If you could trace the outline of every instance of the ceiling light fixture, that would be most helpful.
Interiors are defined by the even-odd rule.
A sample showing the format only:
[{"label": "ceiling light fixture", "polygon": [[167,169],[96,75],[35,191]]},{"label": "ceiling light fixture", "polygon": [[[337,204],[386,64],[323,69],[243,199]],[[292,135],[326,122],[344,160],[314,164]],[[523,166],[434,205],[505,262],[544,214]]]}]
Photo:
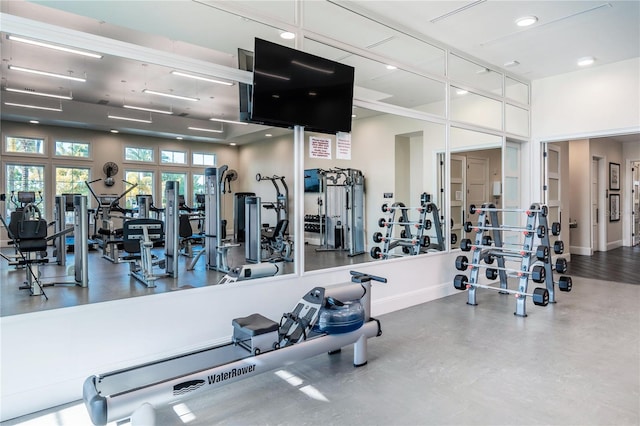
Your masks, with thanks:
[{"label": "ceiling light fixture", "polygon": [[457,89],[456,92],[457,95],[464,95],[468,94],[468,91],[463,89]]},{"label": "ceiling light fixture", "polygon": [[516,25],[520,27],[526,27],[535,24],[538,20],[539,19],[535,16],[525,16],[519,18],[515,20]]},{"label": "ceiling light fixture", "polygon": [[188,129],[193,130],[207,132],[219,133],[223,133],[223,130],[221,129],[219,130],[215,129],[211,129],[195,127],[188,127]]},{"label": "ceiling light fixture", "polygon": [[295,33],[287,31],[284,31],[280,33],[280,36],[282,39],[289,40],[295,39],[296,36]]},{"label": "ceiling light fixture", "polygon": [[595,62],[595,58],[591,56],[586,56],[588,57],[583,57],[579,59],[578,58],[577,64],[578,66],[583,67],[591,65]]},{"label": "ceiling light fixture", "polygon": [[199,98],[176,95],[168,93],[160,92],[152,90],[147,89],[143,89],[142,92],[145,93],[161,96],[177,99],[192,101],[197,101],[201,100]]},{"label": "ceiling light fixture", "polygon": [[67,100],[71,100],[73,99],[71,91],[69,95],[60,95],[30,90],[24,89],[18,89],[6,87],[5,90],[9,92],[21,93],[26,94],[35,95],[44,97],[48,97]]},{"label": "ceiling light fixture", "polygon": [[24,43],[47,48],[51,49],[84,56],[93,58],[100,59],[104,56],[93,52],[80,50],[63,46],[57,45],[52,44],[36,40],[25,38],[18,36],[12,35],[8,35],[7,38],[11,40]]},{"label": "ceiling light fixture", "polygon": [[227,123],[235,124],[248,125],[248,123],[246,122],[241,121],[231,120],[216,118],[210,118],[209,120],[211,121]]},{"label": "ceiling light fixture", "polygon": [[5,105],[10,106],[25,108],[36,109],[51,111],[61,112],[62,108],[61,107],[55,108],[51,107],[37,106],[39,105],[24,104],[9,102],[4,102]]},{"label": "ceiling light fixture", "polygon": [[234,142],[229,143],[230,146],[234,146],[238,145]]},{"label": "ceiling light fixture", "polygon": [[74,77],[69,75],[61,74],[38,70],[27,68],[12,65],[8,65],[8,69],[16,71],[52,77],[64,79],[81,82],[86,82],[86,78]]},{"label": "ceiling light fixture", "polygon": [[174,113],[170,110],[162,110],[150,108],[136,106],[124,104],[123,107],[124,108],[137,110],[151,112],[163,114],[171,115]]},{"label": "ceiling light fixture", "polygon": [[34,124],[39,124],[39,121],[37,120],[29,120],[29,123]]},{"label": "ceiling light fixture", "polygon": [[119,133],[119,130],[115,129],[111,129],[110,132],[115,134]]},{"label": "ceiling light fixture", "polygon": [[390,65],[386,65],[386,69],[389,70],[396,70],[397,68],[396,66],[392,65],[388,64]]},{"label": "ceiling light fixture", "polygon": [[514,67],[519,65],[520,64],[517,60],[514,60],[504,63],[504,67]]},{"label": "ceiling light fixture", "polygon": [[137,122],[150,124],[153,121],[150,119],[141,119],[129,117],[114,115],[109,114],[107,118],[114,119]]},{"label": "ceiling light fixture", "polygon": [[178,76],[185,77],[198,80],[203,81],[229,86],[233,86],[235,84],[232,82],[225,81],[204,77],[198,76],[181,72],[177,71],[171,71],[171,74]]}]

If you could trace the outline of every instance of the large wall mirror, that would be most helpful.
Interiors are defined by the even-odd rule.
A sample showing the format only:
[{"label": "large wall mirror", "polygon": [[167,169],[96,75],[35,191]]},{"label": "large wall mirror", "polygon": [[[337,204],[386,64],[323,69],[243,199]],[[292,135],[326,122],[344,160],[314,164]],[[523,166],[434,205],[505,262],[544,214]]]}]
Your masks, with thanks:
[{"label": "large wall mirror", "polygon": [[470,238],[465,230],[464,224],[468,221],[477,224],[477,214],[471,214],[469,207],[473,204],[477,206],[490,202],[501,208],[502,204],[502,137],[487,133],[456,127],[452,127],[450,135],[450,197],[452,234],[456,236],[451,239],[457,242],[451,246],[456,249],[463,238]]},{"label": "large wall mirror", "polygon": [[[162,208],[165,180],[181,181],[181,194],[188,205],[195,206],[204,187],[204,170],[209,166],[228,166],[236,175],[221,200],[227,236],[235,243],[248,223],[240,206],[255,196],[260,215],[250,219],[266,236],[287,220],[280,242],[259,255],[261,261],[282,257],[285,273],[302,273],[345,265],[441,252],[463,237],[461,230],[467,187],[455,185],[465,166],[453,159],[463,157],[466,165],[485,157],[490,175],[483,186],[490,199],[501,176],[500,150],[503,138],[489,133],[494,129],[525,137],[529,134],[527,85],[511,78],[503,91],[502,74],[450,54],[443,48],[395,30],[329,1],[305,2],[302,11],[304,28],[297,27],[295,1],[243,3],[242,14],[231,5],[211,1],[163,2],[156,19],[149,19],[149,7],[139,2],[2,2],[2,13],[43,23],[41,34],[60,44],[103,50],[103,59],[72,62],[33,46],[22,46],[2,35],[2,61],[24,65],[37,58],[87,76],[87,83],[59,83],[54,92],[73,93],[73,101],[42,98],[42,102],[63,104],[64,119],[59,111],[43,111],[39,128],[26,123],[23,109],[2,104],[3,136],[40,137],[50,145],[56,140],[91,141],[92,153],[86,165],[88,179],[103,178],[103,164],[111,160],[121,165],[114,188],[96,182],[98,192],[123,191],[128,187],[120,179],[141,181]],[[254,36],[349,65],[356,69],[352,134],[348,135],[304,134],[301,164],[297,164],[294,130],[239,123],[239,85],[251,82],[251,76],[239,63],[239,50],[252,51]],[[52,211],[56,168],[68,161],[56,157],[51,147],[42,159],[28,160],[44,167],[45,176],[55,178],[43,184],[48,194],[45,211]],[[18,80],[13,70],[2,67],[3,88],[22,86],[45,92],[47,87],[38,79]],[[224,273],[205,271],[201,265],[194,269],[200,275],[184,288],[216,284]],[[142,93],[144,89],[186,94],[200,101],[153,99]],[[125,148],[151,149],[155,157],[150,164],[125,158]],[[242,243],[228,250],[230,267],[251,263]],[[24,159],[18,154],[2,154],[2,174]],[[222,79],[228,86],[176,75],[173,70]],[[142,120],[152,117],[150,124],[107,120],[115,112]],[[488,134],[451,126],[447,145],[447,120],[487,129]],[[4,91],[3,99],[18,103],[32,94]],[[502,103],[496,99],[504,94],[510,99],[506,107],[506,129],[502,129]],[[132,285],[130,297],[161,291]],[[286,41],[280,35],[289,29],[304,37]],[[303,247],[305,263],[297,264],[295,247]],[[136,199],[134,190],[125,201],[127,207],[135,207]],[[163,11],[172,14],[172,25],[163,25]],[[167,164],[164,159],[185,157],[185,163]],[[103,122],[91,123],[91,115],[102,114]],[[73,31],[57,31],[58,39],[46,25]],[[204,154],[211,154],[216,158],[199,164]],[[148,108],[124,110],[125,103]],[[325,15],[338,24],[326,27]],[[166,108],[171,114],[147,111]],[[3,28],[17,27],[7,20]],[[321,150],[329,146],[329,157]],[[304,190],[294,183],[304,183]]]}]

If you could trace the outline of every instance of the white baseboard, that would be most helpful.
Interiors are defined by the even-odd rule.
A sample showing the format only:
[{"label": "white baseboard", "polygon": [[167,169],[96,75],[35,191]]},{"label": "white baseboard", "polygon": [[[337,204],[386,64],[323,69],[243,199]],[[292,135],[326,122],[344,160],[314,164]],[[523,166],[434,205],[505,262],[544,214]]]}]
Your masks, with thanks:
[{"label": "white baseboard", "polygon": [[615,249],[623,246],[623,242],[622,240],[619,240],[615,241],[607,243],[607,251]]},{"label": "white baseboard", "polygon": [[580,255],[584,255],[588,256],[592,255],[592,252],[590,247],[571,246],[570,249],[571,254]]},{"label": "white baseboard", "polygon": [[445,283],[414,291],[379,299],[372,302],[372,312],[374,315],[380,315],[396,311],[421,304],[457,293],[451,282]]}]

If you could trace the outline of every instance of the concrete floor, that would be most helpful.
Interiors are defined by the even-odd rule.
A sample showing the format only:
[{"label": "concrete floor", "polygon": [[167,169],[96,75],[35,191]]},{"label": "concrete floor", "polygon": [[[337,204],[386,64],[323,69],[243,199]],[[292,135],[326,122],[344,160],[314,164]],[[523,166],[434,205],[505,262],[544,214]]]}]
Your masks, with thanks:
[{"label": "concrete floor", "polygon": [[[557,304],[544,307],[528,306],[528,318],[515,317],[513,296],[479,290],[477,307],[466,306],[467,295],[462,293],[382,316],[383,335],[369,341],[369,364],[359,368],[352,367],[352,348],[346,348],[338,355],[321,355],[287,367],[285,372],[267,373],[247,379],[158,410],[158,425],[388,425],[639,425],[640,419],[640,286],[574,277],[572,293],[557,293]],[[90,424],[85,408],[78,402],[9,421],[1,424],[74,425]]]}]

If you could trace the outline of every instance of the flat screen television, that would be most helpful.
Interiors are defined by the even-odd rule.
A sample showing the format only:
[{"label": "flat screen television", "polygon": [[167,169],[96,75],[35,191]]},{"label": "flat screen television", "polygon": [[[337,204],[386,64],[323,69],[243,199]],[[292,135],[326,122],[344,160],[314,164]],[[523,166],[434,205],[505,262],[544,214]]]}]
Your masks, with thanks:
[{"label": "flat screen television", "polygon": [[320,179],[318,169],[305,169],[304,172],[304,192],[316,193],[320,192]]},{"label": "flat screen television", "polygon": [[279,127],[292,127],[296,125],[304,126],[305,130],[331,134],[351,131],[354,77],[354,68],[343,64],[260,39],[256,37],[253,64],[253,81],[250,120],[257,123]]}]

